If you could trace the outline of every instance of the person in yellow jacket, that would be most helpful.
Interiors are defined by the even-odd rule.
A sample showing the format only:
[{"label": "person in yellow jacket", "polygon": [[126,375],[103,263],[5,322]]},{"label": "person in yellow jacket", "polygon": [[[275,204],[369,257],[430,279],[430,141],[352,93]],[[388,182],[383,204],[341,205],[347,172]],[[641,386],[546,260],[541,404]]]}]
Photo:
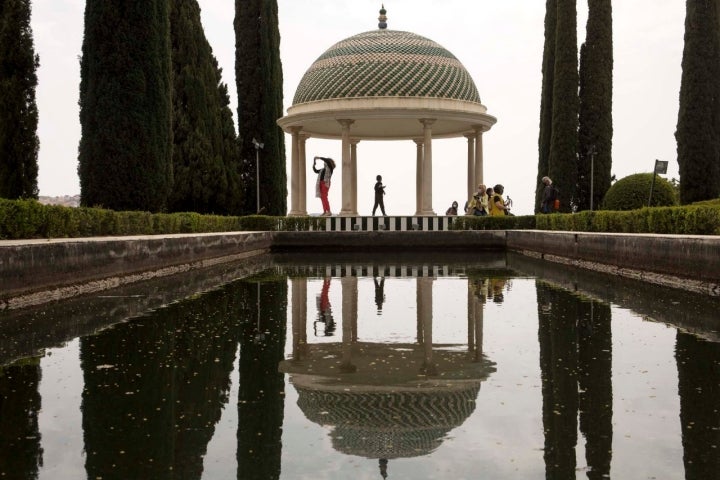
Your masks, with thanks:
[{"label": "person in yellow jacket", "polygon": [[508,208],[502,195],[504,191],[503,185],[499,184],[494,186],[493,191],[493,195],[490,201],[490,216],[503,216],[508,214]]}]

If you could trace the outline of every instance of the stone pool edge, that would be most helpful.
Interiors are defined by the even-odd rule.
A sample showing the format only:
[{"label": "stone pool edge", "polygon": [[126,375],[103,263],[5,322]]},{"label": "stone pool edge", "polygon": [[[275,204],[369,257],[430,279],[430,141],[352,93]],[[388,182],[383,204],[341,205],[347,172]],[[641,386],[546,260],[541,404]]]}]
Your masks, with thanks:
[{"label": "stone pool edge", "polygon": [[17,241],[0,241],[0,309],[17,309],[104,290],[142,281],[251,257],[273,251],[385,251],[506,250],[554,262],[715,296],[720,295],[720,236],[697,236],[509,230],[505,231],[383,231],[355,232],[247,232]]}]

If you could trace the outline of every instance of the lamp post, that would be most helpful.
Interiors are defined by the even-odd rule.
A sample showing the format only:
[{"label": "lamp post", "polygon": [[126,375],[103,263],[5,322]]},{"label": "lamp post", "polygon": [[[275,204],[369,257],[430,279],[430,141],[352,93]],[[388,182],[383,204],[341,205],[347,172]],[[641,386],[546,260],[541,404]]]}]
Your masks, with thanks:
[{"label": "lamp post", "polygon": [[256,213],[259,214],[260,212],[260,197],[259,188],[260,184],[259,173],[259,150],[263,148],[264,144],[259,142],[253,137],[252,142],[256,150]]},{"label": "lamp post", "polygon": [[596,154],[596,149],[595,145],[591,145],[588,150],[588,154],[590,157],[591,164],[590,169],[590,202],[589,206],[591,211],[593,211],[594,203],[594,158]]}]

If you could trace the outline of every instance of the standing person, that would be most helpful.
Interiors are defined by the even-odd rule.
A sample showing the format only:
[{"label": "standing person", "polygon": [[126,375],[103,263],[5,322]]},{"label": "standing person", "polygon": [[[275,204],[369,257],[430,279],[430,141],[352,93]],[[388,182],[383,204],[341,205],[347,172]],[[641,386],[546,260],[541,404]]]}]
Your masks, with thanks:
[{"label": "standing person", "polygon": [[493,206],[492,199],[494,195],[494,192],[492,187],[488,187],[486,190],[486,197],[485,201],[487,202],[487,209],[488,215],[493,215]]},{"label": "standing person", "polygon": [[543,192],[540,208],[541,213],[551,213],[555,208],[555,202],[558,198],[558,189],[553,184],[551,179],[547,176],[544,176],[541,181],[545,186]]},{"label": "standing person", "polygon": [[380,207],[383,216],[387,216],[385,211],[384,204],[383,196],[385,195],[385,187],[382,183],[382,179],[381,175],[376,175],[376,183],[374,187],[374,193],[375,201],[374,206],[372,211],[372,215],[375,216],[376,208]]},{"label": "standing person", "polygon": [[[313,163],[313,171],[318,174],[316,185],[316,197],[320,197],[323,208],[323,216],[331,216],[330,205],[329,206],[328,195],[329,189],[331,185],[331,178],[335,167],[335,163],[333,159],[324,157],[315,156]],[[318,169],[316,165],[317,160],[322,160],[324,164],[322,168]]]},{"label": "standing person", "polygon": [[508,214],[507,212],[508,208],[502,196],[504,189],[503,185],[499,184],[493,188],[492,206],[491,215],[494,216],[503,216]]}]

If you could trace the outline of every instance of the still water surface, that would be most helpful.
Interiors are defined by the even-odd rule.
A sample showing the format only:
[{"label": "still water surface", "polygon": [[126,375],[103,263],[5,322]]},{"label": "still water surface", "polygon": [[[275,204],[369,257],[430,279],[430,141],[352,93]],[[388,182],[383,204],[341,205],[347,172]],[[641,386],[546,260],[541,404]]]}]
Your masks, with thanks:
[{"label": "still water surface", "polygon": [[[720,471],[720,338],[716,331],[718,299],[701,298],[503,255],[473,260],[373,258],[349,259],[328,263],[284,257],[257,266],[250,276],[227,283],[233,271],[222,271],[220,287],[192,280],[151,284],[31,311],[3,314],[0,356],[0,478],[39,479],[478,479],[603,479],[715,479]],[[175,299],[163,297],[172,288],[178,291]]]}]

